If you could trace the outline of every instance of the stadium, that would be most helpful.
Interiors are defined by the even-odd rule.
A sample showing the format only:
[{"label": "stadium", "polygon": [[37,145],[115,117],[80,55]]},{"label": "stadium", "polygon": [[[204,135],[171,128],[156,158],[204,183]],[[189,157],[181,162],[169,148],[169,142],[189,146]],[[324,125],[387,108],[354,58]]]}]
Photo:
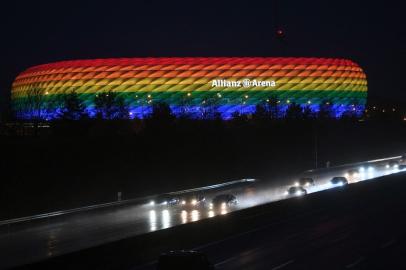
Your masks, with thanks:
[{"label": "stadium", "polygon": [[57,118],[62,106],[64,95],[74,92],[78,94],[90,116],[95,116],[95,98],[98,94],[113,92],[124,100],[129,112],[129,118],[143,118],[151,114],[153,103],[167,103],[175,115],[187,114],[195,118],[202,117],[207,110],[214,110],[224,119],[230,118],[234,113],[253,114],[257,104],[277,100],[278,106],[283,113],[290,104],[299,104],[316,112],[324,102],[331,103],[333,114],[338,117],[349,110],[359,114],[364,110],[367,94],[367,86],[366,75],[360,67],[351,60],[329,58],[257,57],[192,57],[174,58],[126,58],[64,61],[31,67],[17,76],[12,86],[12,103],[18,117],[24,119],[30,119],[39,114],[45,119]]}]

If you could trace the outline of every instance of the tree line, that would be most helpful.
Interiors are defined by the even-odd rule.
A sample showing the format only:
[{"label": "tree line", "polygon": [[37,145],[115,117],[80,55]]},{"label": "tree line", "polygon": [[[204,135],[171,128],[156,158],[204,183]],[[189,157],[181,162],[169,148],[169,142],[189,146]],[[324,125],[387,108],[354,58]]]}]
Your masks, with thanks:
[{"label": "tree line", "polygon": [[[48,110],[58,108],[57,111],[52,113],[54,119],[65,120],[78,120],[94,118],[96,119],[113,120],[136,118],[134,117],[124,97],[113,91],[98,93],[94,96],[92,104],[86,104],[75,91],[62,95],[57,99],[49,99],[46,92],[39,88],[34,88],[29,90],[26,97],[14,112],[15,118],[20,119],[28,118],[34,120],[47,120]],[[320,103],[317,111],[311,109],[310,105],[304,106],[294,102],[290,102],[286,106],[281,106],[280,101],[275,97],[270,97],[255,106],[255,110],[250,114],[237,110],[231,115],[231,119],[253,119],[260,120],[271,119],[275,120],[282,119],[302,120],[315,119],[336,119],[334,105],[331,100],[325,100]],[[150,102],[148,117],[154,117],[158,115],[161,117],[176,117],[169,104],[162,102]],[[213,119],[222,118],[221,114],[218,110],[218,104],[208,99],[202,101],[200,116],[201,119]],[[342,113],[341,118],[356,118],[364,113],[357,110],[357,103],[355,100],[352,106]],[[181,110],[175,114],[181,118],[193,118],[193,116],[186,108],[186,104],[181,104]],[[86,108],[91,106],[92,114]]]}]

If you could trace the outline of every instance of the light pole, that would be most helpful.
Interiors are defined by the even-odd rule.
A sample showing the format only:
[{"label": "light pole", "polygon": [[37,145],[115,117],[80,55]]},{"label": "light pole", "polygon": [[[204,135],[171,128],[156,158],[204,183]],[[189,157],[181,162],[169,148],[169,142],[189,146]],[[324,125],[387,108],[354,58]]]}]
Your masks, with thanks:
[{"label": "light pole", "polygon": [[319,168],[318,167],[318,139],[317,128],[317,124],[316,122],[313,126],[314,140],[314,151],[315,165],[315,169]]}]

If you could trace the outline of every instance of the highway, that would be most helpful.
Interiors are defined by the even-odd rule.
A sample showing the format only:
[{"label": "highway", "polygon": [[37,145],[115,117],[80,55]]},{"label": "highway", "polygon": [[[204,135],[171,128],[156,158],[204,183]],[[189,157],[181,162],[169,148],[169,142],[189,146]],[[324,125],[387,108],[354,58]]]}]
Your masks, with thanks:
[{"label": "highway", "polygon": [[[29,221],[0,225],[0,268],[5,269],[48,259],[52,257],[119,240],[200,220],[259,205],[287,198],[285,194],[286,190],[296,182],[298,176],[292,176],[283,179],[283,183],[264,180],[246,188],[240,188],[228,191],[237,196],[239,202],[237,206],[216,211],[207,207],[183,207],[179,206],[169,207],[136,203],[132,203],[77,212]],[[300,235],[292,232],[287,239],[282,239],[277,235],[258,232],[258,242],[253,240],[251,246],[247,245],[243,250],[226,249],[228,254],[212,252],[214,247],[201,248],[216,260],[217,266],[227,269],[234,269],[241,264],[241,260],[254,260],[260,262],[258,258],[265,257],[274,252],[285,254],[282,250],[289,248],[289,242],[297,248],[291,247],[293,253],[299,250],[298,242],[305,244],[310,241],[315,249],[320,248],[323,244],[321,235]],[[322,190],[334,188],[329,182],[332,177],[346,175],[351,183],[361,182],[385,175],[400,173],[399,167],[388,166],[388,162],[392,160],[399,160],[400,156],[386,159],[368,161],[336,167],[305,172],[306,176],[311,175],[315,180],[316,184],[307,188],[308,193],[315,193]],[[326,221],[328,214],[320,210],[307,226],[311,228]],[[276,268],[278,263],[293,266],[298,259],[296,255],[279,261],[274,261]],[[219,191],[215,189],[205,191],[206,200],[210,201]],[[341,233],[343,238],[355,229],[350,224]],[[347,175],[351,169],[358,169],[356,175]],[[224,242],[217,245],[233,246],[231,242]],[[334,249],[323,249],[323,252],[331,252],[334,256]],[[266,269],[259,265],[255,269]],[[240,253],[237,261],[235,255]],[[335,222],[345,222],[340,219]],[[262,238],[261,233],[267,236]]]},{"label": "highway", "polygon": [[[255,270],[264,269],[370,269],[405,269],[404,255],[406,251],[406,216],[404,212],[406,208],[406,203],[404,199],[406,187],[405,174],[401,177],[385,184],[375,183],[349,189],[342,193],[331,190],[317,197],[310,198],[302,212],[289,218],[270,223],[229,238],[204,245],[194,249],[205,253],[215,265],[217,269],[251,269]],[[263,219],[267,219],[268,215],[264,214]]]}]

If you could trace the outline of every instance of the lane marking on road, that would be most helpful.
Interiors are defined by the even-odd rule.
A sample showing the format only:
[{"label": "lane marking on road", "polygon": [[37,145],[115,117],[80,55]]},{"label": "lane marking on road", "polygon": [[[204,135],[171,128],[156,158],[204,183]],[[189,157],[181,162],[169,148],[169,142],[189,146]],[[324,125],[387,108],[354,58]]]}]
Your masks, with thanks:
[{"label": "lane marking on road", "polygon": [[295,233],[288,235],[285,239],[285,241],[293,239],[300,235],[304,234],[302,233]]},{"label": "lane marking on road", "polygon": [[129,269],[133,270],[142,269],[148,268],[151,268],[152,266],[157,264],[159,262],[156,260],[152,261],[151,261],[142,265],[137,266],[133,266],[135,267]]},{"label": "lane marking on road", "polygon": [[241,258],[256,252],[262,249],[262,247],[258,247],[247,251],[242,252],[235,256],[229,258],[220,262],[216,263],[215,266],[217,267],[224,264],[229,262],[233,260]]},{"label": "lane marking on road", "polygon": [[208,247],[220,244],[225,242],[231,240],[256,232],[263,230],[269,229],[271,227],[278,225],[283,224],[297,220],[307,216],[325,211],[324,207],[323,209],[318,209],[291,217],[278,221],[273,222],[247,231],[235,234],[222,239],[207,243],[193,248],[192,250],[197,251],[199,251]]},{"label": "lane marking on road", "polygon": [[365,260],[365,257],[362,256],[358,258],[358,259],[351,263],[347,265],[346,264],[346,268],[352,268],[356,266],[364,260]]},{"label": "lane marking on road", "polygon": [[294,261],[295,260],[290,260],[286,262],[277,266],[272,268],[272,270],[277,270],[282,268],[288,265],[293,263]]},{"label": "lane marking on road", "polygon": [[232,257],[231,257],[227,259],[215,264],[215,267],[219,267],[219,266],[227,263],[240,257],[238,256],[234,256]]},{"label": "lane marking on road", "polygon": [[396,242],[396,239],[392,239],[384,243],[379,247],[382,249],[384,249],[392,245]]},{"label": "lane marking on road", "polygon": [[340,242],[346,239],[350,236],[352,232],[348,232],[348,233],[343,234],[340,236],[336,238],[331,240],[330,243],[335,243]]}]

